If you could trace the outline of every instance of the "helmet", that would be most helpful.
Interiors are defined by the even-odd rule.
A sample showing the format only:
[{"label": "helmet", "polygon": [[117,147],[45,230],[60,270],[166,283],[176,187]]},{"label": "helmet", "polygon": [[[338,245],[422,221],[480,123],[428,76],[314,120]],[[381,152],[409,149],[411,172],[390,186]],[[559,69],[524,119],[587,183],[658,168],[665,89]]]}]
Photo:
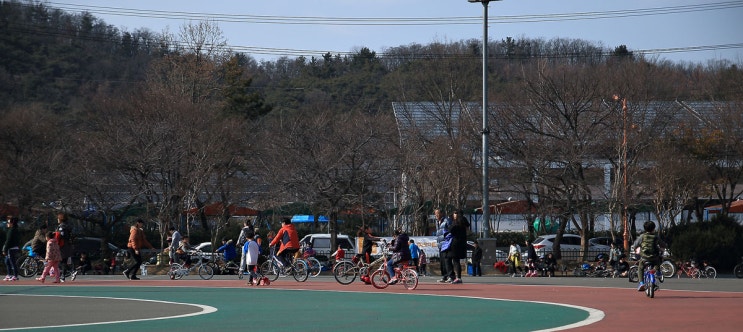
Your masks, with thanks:
[{"label": "helmet", "polygon": [[586,263],[585,263],[581,265],[581,269],[584,270],[589,270],[591,268],[590,264]]}]

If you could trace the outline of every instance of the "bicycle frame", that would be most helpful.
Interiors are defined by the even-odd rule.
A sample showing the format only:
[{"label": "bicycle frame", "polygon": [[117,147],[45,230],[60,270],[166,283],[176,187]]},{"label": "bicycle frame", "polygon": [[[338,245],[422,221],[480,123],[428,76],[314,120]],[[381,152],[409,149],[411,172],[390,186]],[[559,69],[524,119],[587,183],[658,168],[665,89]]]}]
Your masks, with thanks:
[{"label": "bicycle frame", "polygon": [[647,297],[654,298],[655,291],[659,288],[656,281],[656,269],[652,263],[646,263],[644,271],[644,278],[645,292]]}]

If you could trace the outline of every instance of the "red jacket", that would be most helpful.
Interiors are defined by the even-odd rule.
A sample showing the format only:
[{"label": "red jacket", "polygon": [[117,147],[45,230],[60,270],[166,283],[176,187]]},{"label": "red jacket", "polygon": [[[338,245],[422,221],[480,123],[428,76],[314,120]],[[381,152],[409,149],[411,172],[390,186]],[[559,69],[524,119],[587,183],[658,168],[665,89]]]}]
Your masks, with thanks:
[{"label": "red jacket", "polygon": [[270,247],[274,246],[280,242],[280,248],[276,254],[280,254],[282,252],[286,249],[300,249],[298,234],[293,224],[284,224],[278,232],[269,245]]}]

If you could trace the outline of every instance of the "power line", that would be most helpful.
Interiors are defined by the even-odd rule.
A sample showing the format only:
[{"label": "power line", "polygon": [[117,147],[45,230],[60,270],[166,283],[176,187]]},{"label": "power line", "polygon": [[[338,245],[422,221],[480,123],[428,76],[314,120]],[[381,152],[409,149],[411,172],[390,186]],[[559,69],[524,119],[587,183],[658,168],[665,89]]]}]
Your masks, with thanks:
[{"label": "power line", "polygon": [[[481,16],[423,17],[332,17],[310,16],[286,16],[210,13],[200,13],[176,11],[147,10],[116,7],[72,4],[59,2],[48,2],[60,9],[75,12],[88,12],[94,14],[175,20],[209,20],[220,22],[259,24],[316,25],[382,26],[417,26],[440,25],[466,25],[481,24]],[[617,10],[596,12],[586,12],[530,15],[496,16],[489,17],[489,23],[494,24],[511,24],[585,20],[624,18],[628,17],[651,16],[719,10],[725,10],[743,7],[743,1],[728,1],[715,3]]]}]

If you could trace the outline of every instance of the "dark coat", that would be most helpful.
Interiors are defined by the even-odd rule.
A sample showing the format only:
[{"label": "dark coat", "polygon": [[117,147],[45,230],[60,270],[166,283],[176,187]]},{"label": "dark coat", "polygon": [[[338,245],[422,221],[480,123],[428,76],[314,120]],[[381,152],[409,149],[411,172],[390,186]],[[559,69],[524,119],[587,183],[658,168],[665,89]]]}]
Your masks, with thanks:
[{"label": "dark coat", "polygon": [[457,259],[465,259],[467,251],[467,229],[461,224],[456,223],[450,228],[450,232],[452,236],[452,240],[451,247],[449,254],[452,258]]}]

